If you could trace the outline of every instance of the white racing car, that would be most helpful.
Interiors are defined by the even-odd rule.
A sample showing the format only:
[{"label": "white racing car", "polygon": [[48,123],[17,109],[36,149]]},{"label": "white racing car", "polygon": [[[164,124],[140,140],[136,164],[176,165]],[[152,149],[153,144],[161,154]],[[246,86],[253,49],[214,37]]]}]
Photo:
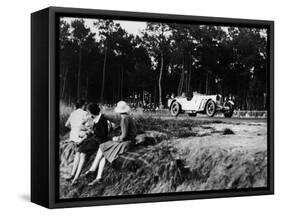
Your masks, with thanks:
[{"label": "white racing car", "polygon": [[190,117],[191,116],[196,116],[197,113],[202,113],[206,114],[210,117],[212,117],[218,112],[223,112],[224,116],[228,118],[232,116],[233,115],[234,107],[234,102],[228,98],[226,98],[224,102],[222,95],[219,94],[215,95],[205,95],[194,92],[192,98],[188,98],[185,96],[180,96],[173,98],[168,99],[168,105],[170,112],[173,116],[177,116],[181,113],[188,113]]}]

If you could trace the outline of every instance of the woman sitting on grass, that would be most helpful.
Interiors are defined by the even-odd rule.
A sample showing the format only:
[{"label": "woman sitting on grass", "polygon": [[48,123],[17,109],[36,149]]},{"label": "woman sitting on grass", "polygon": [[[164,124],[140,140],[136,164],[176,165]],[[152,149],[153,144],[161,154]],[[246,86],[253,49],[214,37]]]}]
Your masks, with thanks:
[{"label": "woman sitting on grass", "polygon": [[121,125],[121,135],[119,136],[113,137],[111,141],[106,142],[100,145],[97,154],[93,163],[89,170],[84,174],[87,175],[90,173],[95,172],[98,167],[98,172],[96,178],[88,185],[93,185],[99,182],[101,179],[106,160],[111,163],[121,154],[127,150],[130,146],[134,144],[134,140],[136,135],[136,130],[135,123],[133,119],[129,114],[130,108],[124,101],[119,101],[117,107],[113,110],[117,113],[120,114],[121,118],[120,127]]},{"label": "woman sitting on grass", "polygon": [[79,146],[74,159],[72,171],[71,175],[66,179],[70,180],[73,179],[71,184],[74,184],[77,180],[82,170],[83,166],[85,162],[86,154],[91,154],[95,152],[99,147],[100,144],[108,140],[108,130],[107,119],[103,116],[105,115],[101,114],[99,106],[96,104],[92,103],[88,105],[88,109],[90,113],[94,123],[92,129],[92,134],[91,134],[84,140],[83,140]]},{"label": "woman sitting on grass", "polygon": [[85,100],[79,98],[75,104],[76,110],[73,111],[70,115],[67,121],[66,120],[65,126],[71,129],[69,137],[69,141],[76,142],[74,143],[79,143],[83,140],[82,139],[80,136],[81,130],[82,132],[84,128],[84,124],[86,123],[88,116],[88,112],[85,111],[86,105],[86,104]]}]

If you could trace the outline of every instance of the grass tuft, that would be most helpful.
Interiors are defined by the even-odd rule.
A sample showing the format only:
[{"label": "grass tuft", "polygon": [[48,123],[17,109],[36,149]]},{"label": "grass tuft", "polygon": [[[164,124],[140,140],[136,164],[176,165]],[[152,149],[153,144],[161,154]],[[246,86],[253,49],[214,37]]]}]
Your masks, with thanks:
[{"label": "grass tuft", "polygon": [[225,128],[222,133],[224,135],[230,135],[235,134],[231,129],[227,128]]}]

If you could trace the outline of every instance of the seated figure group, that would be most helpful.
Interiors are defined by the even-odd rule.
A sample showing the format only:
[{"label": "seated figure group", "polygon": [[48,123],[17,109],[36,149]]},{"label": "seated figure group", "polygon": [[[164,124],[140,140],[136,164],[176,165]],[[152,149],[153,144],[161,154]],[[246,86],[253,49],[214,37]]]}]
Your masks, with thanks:
[{"label": "seated figure group", "polygon": [[134,120],[130,113],[130,108],[127,103],[123,101],[119,101],[113,111],[119,115],[120,115],[120,123],[121,133],[119,136],[115,136],[110,139],[109,136],[108,118],[102,113],[98,104],[92,103],[86,105],[85,101],[80,99],[75,104],[76,109],[71,113],[65,125],[71,129],[69,137],[69,140],[77,146],[71,173],[67,178],[67,180],[71,180],[72,185],[76,183],[80,175],[86,160],[86,156],[96,153],[96,156],[88,171],[84,172],[84,176],[97,171],[96,178],[88,185],[92,185],[97,183],[101,180],[104,167],[106,162],[112,163],[118,156],[128,150],[133,145],[136,134],[136,128]]}]

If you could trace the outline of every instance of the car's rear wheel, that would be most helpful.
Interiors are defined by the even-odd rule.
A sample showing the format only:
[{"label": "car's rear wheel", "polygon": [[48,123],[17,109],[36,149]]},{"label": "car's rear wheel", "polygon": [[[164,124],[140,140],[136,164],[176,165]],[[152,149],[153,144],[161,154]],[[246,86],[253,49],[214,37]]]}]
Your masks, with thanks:
[{"label": "car's rear wheel", "polygon": [[176,117],[177,116],[180,114],[181,110],[180,104],[177,102],[173,102],[170,108],[170,111],[171,115]]},{"label": "car's rear wheel", "polygon": [[215,115],[216,111],[216,105],[214,101],[213,100],[209,100],[206,105],[206,113],[209,117],[213,117]]}]

